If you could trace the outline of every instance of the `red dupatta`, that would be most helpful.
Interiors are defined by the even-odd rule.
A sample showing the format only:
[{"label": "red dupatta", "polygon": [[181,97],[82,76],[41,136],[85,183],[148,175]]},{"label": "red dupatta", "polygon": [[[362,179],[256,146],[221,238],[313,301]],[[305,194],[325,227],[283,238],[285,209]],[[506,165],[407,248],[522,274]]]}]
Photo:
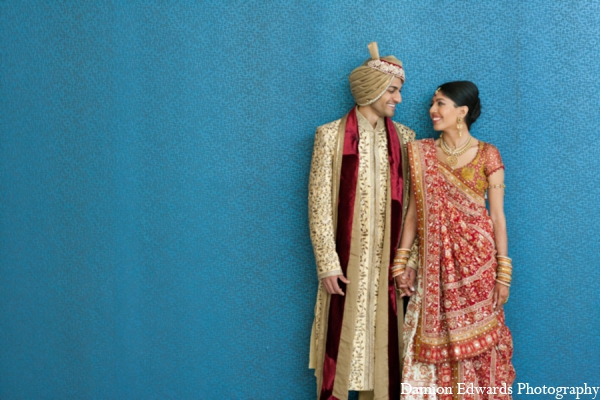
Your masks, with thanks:
[{"label": "red dupatta", "polygon": [[494,312],[492,295],[495,284],[496,255],[493,227],[485,206],[485,200],[448,167],[437,159],[435,145],[432,139],[409,143],[408,152],[418,217],[420,253],[422,262],[419,278],[423,287],[422,307],[415,338],[415,359],[422,362],[437,363],[460,360],[473,357],[486,351],[498,342],[498,321]]},{"label": "red dupatta", "polygon": [[[346,121],[338,202],[338,217],[336,239],[336,251],[339,257],[342,270],[346,277],[349,260],[353,218],[357,184],[359,161],[359,152],[358,147],[359,139],[356,107],[349,112]],[[385,118],[387,132],[391,195],[391,252],[389,262],[389,270],[391,268],[401,233],[402,203],[403,186],[401,144],[392,119]],[[331,295],[323,372],[323,379],[320,400],[336,400],[332,393],[334,384],[344,311],[345,297],[338,295]],[[388,322],[389,398],[399,398],[400,392],[400,360],[398,340],[396,294],[391,273],[388,272]],[[345,293],[346,285],[340,281],[340,286]]]}]

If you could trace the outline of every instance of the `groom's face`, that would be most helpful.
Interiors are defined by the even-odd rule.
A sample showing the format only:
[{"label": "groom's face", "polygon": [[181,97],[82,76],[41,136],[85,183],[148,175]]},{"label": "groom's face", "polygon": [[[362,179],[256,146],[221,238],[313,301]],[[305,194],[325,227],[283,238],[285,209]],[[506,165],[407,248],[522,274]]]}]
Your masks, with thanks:
[{"label": "groom's face", "polygon": [[390,85],[384,94],[375,102],[371,106],[375,113],[380,117],[393,117],[395,112],[396,106],[401,103],[402,99],[401,94],[402,83],[400,79],[396,77],[394,77]]}]

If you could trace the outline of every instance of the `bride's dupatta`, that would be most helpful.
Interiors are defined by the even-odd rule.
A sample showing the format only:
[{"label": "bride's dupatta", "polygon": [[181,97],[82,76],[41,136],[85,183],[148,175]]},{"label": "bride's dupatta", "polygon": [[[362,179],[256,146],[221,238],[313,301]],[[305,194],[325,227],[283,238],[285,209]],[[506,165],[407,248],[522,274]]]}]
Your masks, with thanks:
[{"label": "bride's dupatta", "polygon": [[421,362],[437,364],[444,362],[462,360],[476,356],[488,350],[498,342],[498,332],[500,325],[493,310],[493,290],[495,285],[496,253],[492,223],[485,206],[485,199],[471,188],[446,165],[437,160],[434,140],[429,139],[409,143],[408,150],[413,186],[417,208],[420,245],[421,269],[419,276],[423,290],[422,305],[415,338],[415,359]]}]

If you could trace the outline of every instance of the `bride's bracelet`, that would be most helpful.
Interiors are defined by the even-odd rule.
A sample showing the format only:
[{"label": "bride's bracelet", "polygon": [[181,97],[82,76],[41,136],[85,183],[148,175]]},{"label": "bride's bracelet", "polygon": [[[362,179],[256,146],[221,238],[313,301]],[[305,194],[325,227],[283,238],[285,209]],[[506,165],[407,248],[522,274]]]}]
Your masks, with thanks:
[{"label": "bride's bracelet", "polygon": [[506,185],[504,184],[500,184],[496,185],[490,185],[489,184],[488,189],[505,189],[506,187]]},{"label": "bride's bracelet", "polygon": [[501,280],[497,279],[496,278],[496,282],[501,284],[505,286],[510,288],[511,284]]},{"label": "bride's bracelet", "polygon": [[405,264],[399,264],[401,265],[396,265],[391,269],[392,278],[396,278],[396,277],[401,275],[404,274],[406,266]]},{"label": "bride's bracelet", "polygon": [[508,287],[510,287],[512,280],[512,272],[513,268],[512,265],[512,259],[508,257],[504,256],[497,256],[496,282],[497,282]]}]

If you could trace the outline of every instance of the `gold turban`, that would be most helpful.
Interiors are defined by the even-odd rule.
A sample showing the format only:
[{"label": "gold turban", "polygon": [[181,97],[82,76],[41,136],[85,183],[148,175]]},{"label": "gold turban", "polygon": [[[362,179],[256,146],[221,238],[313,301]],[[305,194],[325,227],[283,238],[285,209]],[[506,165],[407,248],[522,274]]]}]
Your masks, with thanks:
[{"label": "gold turban", "polygon": [[352,71],[349,77],[351,92],[356,102],[359,106],[363,106],[371,104],[380,98],[390,85],[394,77],[398,77],[403,84],[405,80],[405,76],[401,61],[393,56],[380,57],[376,41],[368,45],[372,57],[361,66]]}]

